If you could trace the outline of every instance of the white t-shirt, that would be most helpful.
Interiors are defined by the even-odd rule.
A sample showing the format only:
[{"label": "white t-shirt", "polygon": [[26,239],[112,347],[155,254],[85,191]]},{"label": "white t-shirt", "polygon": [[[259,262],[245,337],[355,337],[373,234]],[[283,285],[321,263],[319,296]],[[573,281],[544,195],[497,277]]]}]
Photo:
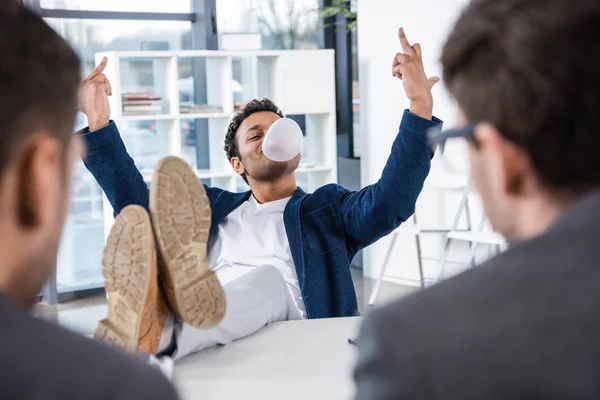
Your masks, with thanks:
[{"label": "white t-shirt", "polygon": [[297,309],[305,320],[306,311],[301,292],[285,229],[283,213],[286,206],[291,197],[262,204],[261,205],[252,195],[249,199],[232,212],[219,224],[217,235],[213,236],[208,247],[208,260],[211,267],[216,273],[220,281],[224,285],[242,276],[256,268],[268,265],[275,267],[281,271]]}]

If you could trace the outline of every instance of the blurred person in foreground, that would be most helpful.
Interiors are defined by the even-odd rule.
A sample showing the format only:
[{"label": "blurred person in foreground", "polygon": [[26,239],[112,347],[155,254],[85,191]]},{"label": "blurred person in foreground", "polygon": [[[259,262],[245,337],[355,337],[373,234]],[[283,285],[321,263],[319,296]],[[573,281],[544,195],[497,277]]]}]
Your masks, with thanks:
[{"label": "blurred person in foreground", "polygon": [[419,293],[374,311],[364,321],[355,375],[358,399],[434,398],[439,399],[600,398],[600,176],[600,71],[600,2],[596,0],[480,0],[471,2],[459,19],[444,48],[442,59],[445,83],[460,107],[460,128],[444,133],[432,132],[431,143],[439,143],[450,137],[464,137],[468,142],[472,177],[493,226],[511,242],[511,249],[480,266]]},{"label": "blurred person in foreground", "polygon": [[174,390],[158,369],[145,365],[124,353],[119,353],[99,343],[65,330],[53,324],[33,317],[30,312],[36,297],[55,268],[60,237],[69,203],[72,166],[81,154],[81,144],[72,134],[77,108],[77,93],[80,82],[80,61],[72,49],[38,15],[15,2],[5,2],[0,5],[0,127],[0,398],[13,400],[118,399],[177,399]]}]

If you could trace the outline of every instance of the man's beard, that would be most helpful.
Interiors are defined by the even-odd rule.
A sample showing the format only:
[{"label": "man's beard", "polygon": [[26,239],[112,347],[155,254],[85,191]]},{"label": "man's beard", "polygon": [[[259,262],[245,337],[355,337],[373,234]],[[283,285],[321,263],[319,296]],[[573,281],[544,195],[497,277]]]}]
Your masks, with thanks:
[{"label": "man's beard", "polygon": [[246,169],[246,175],[259,182],[275,182],[285,175],[293,173],[298,167],[300,160],[300,155],[291,160],[286,162],[276,162],[268,160],[257,165],[251,167],[251,170]]}]

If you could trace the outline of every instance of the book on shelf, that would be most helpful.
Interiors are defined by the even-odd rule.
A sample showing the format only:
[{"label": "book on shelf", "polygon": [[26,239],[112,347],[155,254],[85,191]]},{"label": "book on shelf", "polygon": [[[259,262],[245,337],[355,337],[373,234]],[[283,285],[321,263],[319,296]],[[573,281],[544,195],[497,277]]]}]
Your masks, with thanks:
[{"label": "book on shelf", "polygon": [[123,98],[142,99],[160,99],[160,97],[154,96],[152,96],[150,92],[126,92],[121,94]]},{"label": "book on shelf", "polygon": [[156,103],[156,101],[144,100],[123,100],[122,103],[124,105],[151,105]]},{"label": "book on shelf", "polygon": [[187,113],[223,113],[223,108],[219,106],[212,105],[206,104],[198,104],[182,103],[180,106],[180,113],[184,114]]},{"label": "book on shelf", "polygon": [[122,110],[125,115],[146,114],[156,114],[161,112],[161,97],[153,96],[149,93],[145,92],[128,92],[122,94]]},{"label": "book on shelf", "polygon": [[161,109],[160,103],[156,105],[124,105],[123,107],[123,111],[160,111]]},{"label": "book on shelf", "polygon": [[123,112],[122,116],[143,116],[150,115],[150,116],[162,114],[160,112],[152,111],[131,112],[129,112],[131,111],[127,112]]},{"label": "book on shelf", "polygon": [[123,101],[130,102],[147,102],[160,101],[161,99],[161,97],[127,97],[123,96]]}]

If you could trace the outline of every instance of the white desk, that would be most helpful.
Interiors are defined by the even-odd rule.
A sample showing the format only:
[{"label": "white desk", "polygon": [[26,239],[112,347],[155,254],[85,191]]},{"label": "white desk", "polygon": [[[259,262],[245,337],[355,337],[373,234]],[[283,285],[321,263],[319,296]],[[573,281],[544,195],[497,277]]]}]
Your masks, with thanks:
[{"label": "white desk", "polygon": [[264,328],[255,334],[225,346],[207,349],[183,359],[175,365],[175,382],[184,400],[241,399],[281,400],[306,399],[351,399],[354,392],[352,375],[356,354],[356,348],[348,343],[347,338],[357,335],[361,318],[356,317],[316,320],[279,322]]}]

